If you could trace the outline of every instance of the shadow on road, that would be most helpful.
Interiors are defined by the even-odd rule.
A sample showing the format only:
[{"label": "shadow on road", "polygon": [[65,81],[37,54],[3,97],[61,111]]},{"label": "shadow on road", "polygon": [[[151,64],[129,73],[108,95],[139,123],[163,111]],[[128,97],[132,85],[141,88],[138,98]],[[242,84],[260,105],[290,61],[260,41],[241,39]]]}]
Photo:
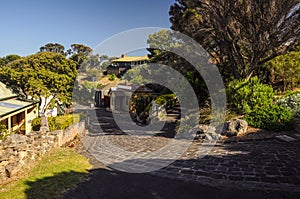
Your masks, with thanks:
[{"label": "shadow on road", "polygon": [[70,190],[61,197],[56,197],[51,188],[53,185],[65,187],[62,179],[77,175],[85,175],[81,173],[67,172],[59,173],[51,177],[47,177],[36,181],[27,183],[29,187],[26,191],[26,195],[28,199],[44,198],[85,199],[128,199],[126,198],[135,199],[195,199],[205,198],[212,199],[224,199],[241,198],[245,199],[276,198],[296,198],[300,196],[295,193],[289,193],[277,191],[270,192],[254,190],[230,189],[206,186],[190,181],[184,181],[145,174],[127,173],[104,168],[99,168],[90,171],[88,180],[82,181],[75,189]]},{"label": "shadow on road", "polygon": [[56,173],[56,174],[52,176],[46,177],[33,181],[26,181],[25,184],[29,187],[25,190],[26,198],[29,199],[41,199],[39,198],[47,199],[51,199],[56,198],[60,195],[66,191],[66,189],[73,188],[72,185],[74,186],[74,182],[80,182],[83,178],[88,176],[88,173],[84,173],[72,171],[68,171],[70,172],[66,172]]},{"label": "shadow on road", "polygon": [[[90,170],[90,179],[78,185],[77,188],[66,193],[62,198],[67,199],[115,199],[119,198],[126,199],[128,198],[133,199],[170,199],[188,199],[213,198],[217,199],[228,198],[228,199],[237,198],[250,199],[265,198],[265,193],[261,192],[234,190],[225,190],[204,186],[196,183],[179,181],[154,176],[147,174],[138,174],[126,173],[114,170],[100,169]],[[84,174],[73,172],[63,172],[51,177],[44,178],[37,181],[28,183],[29,187],[26,191],[26,195],[28,199],[47,198],[61,198],[56,196],[57,193],[51,193],[51,188],[55,182],[60,186],[64,186],[63,184],[59,185],[61,179],[75,175],[82,175]]]}]

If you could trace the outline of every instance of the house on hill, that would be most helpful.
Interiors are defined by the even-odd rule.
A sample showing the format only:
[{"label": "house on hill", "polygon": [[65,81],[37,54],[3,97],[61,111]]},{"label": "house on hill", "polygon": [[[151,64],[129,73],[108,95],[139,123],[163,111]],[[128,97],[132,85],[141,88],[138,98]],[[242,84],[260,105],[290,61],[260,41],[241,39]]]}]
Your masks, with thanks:
[{"label": "house on hill", "polygon": [[12,132],[16,132],[24,134],[28,134],[31,130],[31,122],[34,118],[38,117],[38,102],[32,102],[21,100],[19,99],[17,95],[13,94],[12,91],[5,87],[7,86],[1,82],[0,83],[0,123],[4,124],[7,128],[8,131]]},{"label": "house on hill", "polygon": [[134,67],[135,66],[145,64],[149,59],[147,55],[145,56],[127,56],[124,54],[118,59],[112,60],[112,64],[107,67],[107,74],[123,75],[126,71]]}]

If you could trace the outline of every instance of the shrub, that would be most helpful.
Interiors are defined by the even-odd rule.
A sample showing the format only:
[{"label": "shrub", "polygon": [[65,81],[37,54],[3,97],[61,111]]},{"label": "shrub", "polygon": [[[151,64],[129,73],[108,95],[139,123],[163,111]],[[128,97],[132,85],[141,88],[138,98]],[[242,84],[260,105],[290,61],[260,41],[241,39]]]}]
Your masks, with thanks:
[{"label": "shrub", "polygon": [[293,116],[292,112],[288,109],[280,105],[274,104],[276,105],[270,105],[261,107],[257,107],[256,109],[247,114],[245,118],[249,125],[253,126],[253,127],[265,129],[277,131],[281,130],[290,129]]},{"label": "shrub", "polygon": [[295,116],[300,116],[300,93],[291,93],[293,94],[289,94],[286,96],[277,100],[277,104],[281,105],[286,108],[290,109]]},{"label": "shrub", "polygon": [[6,125],[0,123],[0,140],[3,140],[11,134],[8,130],[7,131]]},{"label": "shrub", "polygon": [[263,107],[268,106],[273,103],[274,92],[272,87],[264,84],[260,83],[258,77],[254,77],[249,80],[234,80],[232,81],[228,84],[227,93],[228,102],[232,109],[239,113],[244,114],[250,113],[253,110],[257,109],[259,107]]},{"label": "shrub", "polygon": [[68,115],[53,117],[49,117],[48,119],[48,123],[50,131],[60,130],[64,130],[70,126],[73,122],[73,115],[71,114],[72,115]]},{"label": "shrub", "polygon": [[163,95],[162,95],[156,98],[155,102],[159,105],[167,104],[168,105],[171,107],[172,107],[176,104],[177,100],[176,95],[174,94],[165,94]]},{"label": "shrub", "polygon": [[33,119],[31,124],[32,126],[32,130],[35,131],[39,131],[41,126],[41,118],[36,118],[34,119]]},{"label": "shrub", "polygon": [[[74,123],[75,122],[79,122],[84,116],[84,114],[72,114],[68,115],[64,115],[55,117],[48,117],[48,122],[49,130],[51,131],[60,130],[64,130]],[[41,126],[41,118],[37,118],[32,121],[32,130],[35,131],[39,131]]]},{"label": "shrub", "polygon": [[109,77],[109,81],[114,81],[116,79],[116,75],[114,74],[113,74]]},{"label": "shrub", "polygon": [[283,55],[281,55],[273,59],[265,64],[264,65],[269,72],[269,80],[271,84],[279,88],[279,89],[284,91],[288,89],[292,89],[296,87],[300,86],[300,51],[295,51],[289,52]]}]

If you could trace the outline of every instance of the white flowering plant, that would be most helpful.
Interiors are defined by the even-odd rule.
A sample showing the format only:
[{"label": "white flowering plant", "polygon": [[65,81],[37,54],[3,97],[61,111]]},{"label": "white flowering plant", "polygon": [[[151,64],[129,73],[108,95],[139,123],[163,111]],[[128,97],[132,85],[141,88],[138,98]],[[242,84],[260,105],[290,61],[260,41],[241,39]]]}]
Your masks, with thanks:
[{"label": "white flowering plant", "polygon": [[295,117],[299,117],[300,115],[300,94],[299,92],[297,93],[289,94],[289,95],[284,97],[277,100],[277,104],[281,105],[291,110],[293,114]]}]

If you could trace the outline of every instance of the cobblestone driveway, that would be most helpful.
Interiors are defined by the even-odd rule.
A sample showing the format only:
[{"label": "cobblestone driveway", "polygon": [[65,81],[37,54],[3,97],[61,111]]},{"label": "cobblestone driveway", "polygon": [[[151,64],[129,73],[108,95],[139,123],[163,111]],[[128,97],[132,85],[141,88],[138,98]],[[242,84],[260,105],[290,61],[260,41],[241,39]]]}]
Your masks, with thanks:
[{"label": "cobblestone driveway", "polygon": [[[159,170],[151,172],[151,174],[160,176],[188,181],[196,181],[203,184],[212,186],[229,187],[252,189],[277,190],[296,192],[300,192],[300,141],[286,142],[272,138],[263,140],[231,142],[227,143],[221,142],[214,146],[208,155],[200,159],[199,156],[205,148],[200,140],[194,141],[188,150],[178,159],[171,164]],[[105,127],[103,134],[95,135],[95,128],[89,136],[96,136],[98,140],[97,144],[111,146],[111,144],[130,152],[131,155],[136,153],[136,157],[141,157],[140,154],[145,154],[160,149],[173,139],[167,136],[156,136],[150,135],[132,136],[124,135],[117,129],[118,135],[113,134],[113,124],[109,125],[110,134],[105,134]],[[106,149],[98,152],[102,155],[109,154],[114,156],[109,158],[117,159],[124,164],[133,168],[139,168],[148,165],[133,156],[130,158],[120,154],[112,148],[108,147]],[[165,160],[150,159],[148,164],[160,164]],[[101,164],[94,159],[94,168]],[[94,158],[89,155],[90,160]],[[106,165],[112,167],[115,165]]]}]

